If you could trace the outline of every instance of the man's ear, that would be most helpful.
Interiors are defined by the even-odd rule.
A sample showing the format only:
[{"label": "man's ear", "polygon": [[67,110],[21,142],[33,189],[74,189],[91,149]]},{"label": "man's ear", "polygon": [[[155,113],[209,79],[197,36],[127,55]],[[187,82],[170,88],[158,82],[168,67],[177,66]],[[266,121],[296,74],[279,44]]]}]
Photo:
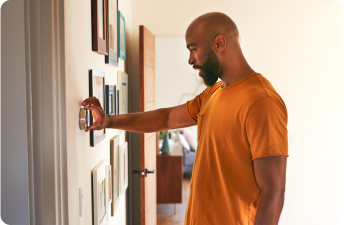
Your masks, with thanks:
[{"label": "man's ear", "polygon": [[224,35],[220,34],[216,36],[214,40],[215,44],[215,48],[218,53],[222,52],[225,48],[227,43],[226,37]]}]

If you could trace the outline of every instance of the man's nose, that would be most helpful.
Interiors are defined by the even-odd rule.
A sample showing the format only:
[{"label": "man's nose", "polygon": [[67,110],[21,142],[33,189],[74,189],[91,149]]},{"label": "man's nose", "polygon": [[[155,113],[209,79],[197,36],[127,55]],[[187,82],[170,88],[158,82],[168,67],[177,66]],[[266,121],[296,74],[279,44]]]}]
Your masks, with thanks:
[{"label": "man's nose", "polygon": [[191,65],[195,63],[195,61],[194,57],[192,57],[191,53],[189,57],[188,63]]}]

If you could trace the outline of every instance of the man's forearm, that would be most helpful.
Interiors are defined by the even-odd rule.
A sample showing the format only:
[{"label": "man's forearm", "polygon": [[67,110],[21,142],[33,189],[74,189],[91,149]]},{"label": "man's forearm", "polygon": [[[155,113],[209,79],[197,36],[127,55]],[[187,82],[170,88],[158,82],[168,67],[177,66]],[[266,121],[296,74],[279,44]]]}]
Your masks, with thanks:
[{"label": "man's forearm", "polygon": [[160,109],[152,110],[152,111],[133,113],[117,115],[107,115],[109,119],[109,123],[107,128],[112,128],[130,131],[147,133],[152,132],[156,132],[165,130],[169,129],[168,126],[168,108],[162,108]]},{"label": "man's forearm", "polygon": [[257,211],[254,225],[277,225],[281,214],[284,202],[284,193],[282,194],[263,194],[262,192],[262,196]]}]

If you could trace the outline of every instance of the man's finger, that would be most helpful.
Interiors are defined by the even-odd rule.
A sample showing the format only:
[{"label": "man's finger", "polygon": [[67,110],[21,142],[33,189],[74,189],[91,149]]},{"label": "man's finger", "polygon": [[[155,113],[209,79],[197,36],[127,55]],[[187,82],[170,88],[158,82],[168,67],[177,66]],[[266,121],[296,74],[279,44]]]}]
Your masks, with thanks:
[{"label": "man's finger", "polygon": [[101,108],[97,106],[92,105],[90,106],[85,106],[84,108],[92,111],[92,113],[95,113],[98,118],[99,116],[99,119],[101,115],[100,114],[100,110],[103,110]]},{"label": "man's finger", "polygon": [[95,124],[91,125],[90,127],[88,127],[86,131],[90,131],[101,130],[102,128],[98,125],[100,124]]},{"label": "man's finger", "polygon": [[104,128],[102,128],[98,125],[91,125],[91,126],[87,128],[86,132],[89,131],[101,130]]},{"label": "man's finger", "polygon": [[[92,125],[96,126],[100,124],[101,120],[100,113],[99,115],[98,109],[90,109],[92,108],[88,106],[86,109],[88,109],[92,110],[92,115],[94,119],[93,118],[93,122]],[[91,107],[95,107],[97,106],[93,106]]]},{"label": "man's finger", "polygon": [[96,97],[92,96],[93,97],[90,97],[84,100],[84,101],[80,104],[84,106],[92,104],[97,106],[101,107],[100,103],[98,99]]},{"label": "man's finger", "polygon": [[92,117],[96,117],[95,120],[94,122],[93,120],[92,128],[99,125],[101,121],[101,116],[100,111],[101,109],[97,106],[85,106],[84,108],[92,111],[92,115],[93,113],[96,115]]}]

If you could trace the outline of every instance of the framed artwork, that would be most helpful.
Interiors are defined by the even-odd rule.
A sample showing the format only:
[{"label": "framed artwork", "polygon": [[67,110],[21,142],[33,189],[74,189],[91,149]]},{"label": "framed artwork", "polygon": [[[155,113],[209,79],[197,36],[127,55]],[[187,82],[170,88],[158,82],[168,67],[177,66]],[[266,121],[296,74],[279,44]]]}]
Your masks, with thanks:
[{"label": "framed artwork", "polygon": [[108,49],[107,44],[108,46],[107,21],[107,0],[92,0],[91,4],[92,10],[92,50],[96,52],[105,55],[109,54],[108,53]]},{"label": "framed artwork", "polygon": [[108,189],[107,190],[107,207],[109,207],[112,202],[113,195],[112,190],[112,174],[111,165],[107,165],[106,168],[107,185]]},{"label": "framed artwork", "polygon": [[119,115],[119,85],[115,85],[115,91],[116,95],[115,104],[116,115]]},{"label": "framed artwork", "polygon": [[120,164],[119,162],[120,170],[119,168],[120,176],[120,193],[123,194],[124,194],[128,186],[128,142],[125,142],[119,146],[119,158]]},{"label": "framed artwork", "polygon": [[93,205],[93,217],[94,221],[93,224],[96,225],[106,225],[108,222],[108,196],[107,198],[108,190],[107,171],[107,167],[106,160],[104,159],[93,169],[92,173]]},{"label": "framed artwork", "polygon": [[117,81],[119,86],[119,114],[127,114],[128,112],[128,74],[122,71],[118,71]]},{"label": "framed artwork", "polygon": [[118,0],[108,0],[108,45],[107,43],[108,49],[108,55],[105,55],[105,62],[112,65],[117,66],[118,66],[118,54],[119,56],[118,49]]},{"label": "framed artwork", "polygon": [[[105,109],[105,80],[105,73],[98,71],[94,70],[90,70],[89,73],[89,95],[90,97],[94,96],[98,98],[100,102],[102,109]],[[93,148],[95,146],[104,139],[105,139],[105,129],[101,129],[103,130],[90,131],[90,144]],[[94,121],[93,114],[94,113],[90,113],[90,125],[92,125]]]},{"label": "framed artwork", "polygon": [[126,59],[126,51],[125,34],[125,20],[122,13],[119,10],[118,13],[118,31],[119,35],[118,48],[119,52],[118,50],[119,55],[118,56],[124,60]]},{"label": "framed artwork", "polygon": [[116,103],[116,97],[115,86],[113,85],[106,85],[105,88],[105,92],[106,100],[105,98],[106,103],[106,107],[105,112],[106,114],[115,115],[116,113],[115,109]]},{"label": "framed artwork", "polygon": [[119,149],[120,135],[115,135],[110,141],[110,161],[112,173],[112,188],[113,186],[112,193],[112,197],[113,195],[111,206],[111,216],[114,216],[116,210],[119,204],[119,193],[120,195],[119,188]]}]

